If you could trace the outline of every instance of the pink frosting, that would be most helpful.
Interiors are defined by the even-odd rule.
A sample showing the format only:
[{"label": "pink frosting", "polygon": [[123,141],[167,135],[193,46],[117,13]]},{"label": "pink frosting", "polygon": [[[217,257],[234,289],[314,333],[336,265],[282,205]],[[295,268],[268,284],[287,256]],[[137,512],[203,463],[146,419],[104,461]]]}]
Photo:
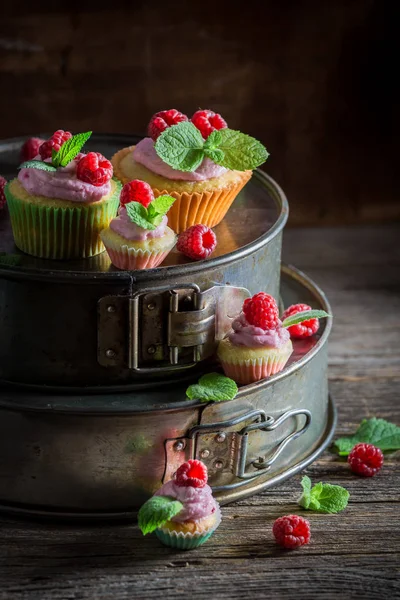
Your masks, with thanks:
[{"label": "pink frosting", "polygon": [[235,319],[232,323],[233,332],[229,334],[229,340],[235,345],[244,346],[250,348],[264,347],[279,348],[283,347],[291,337],[287,329],[280,326],[274,330],[266,330],[249,324],[243,312],[239,317]]},{"label": "pink frosting", "polygon": [[183,504],[183,508],[180,513],[170,520],[177,522],[192,521],[197,521],[214,513],[217,509],[219,505],[212,495],[211,487],[207,484],[201,488],[178,486],[174,480],[170,480],[161,487],[154,495],[157,496],[166,496],[171,497],[179,501]]},{"label": "pink frosting", "polygon": [[124,206],[119,209],[119,216],[113,219],[110,224],[110,228],[116,233],[128,240],[133,241],[143,241],[149,239],[162,237],[165,233],[168,221],[167,215],[164,215],[160,224],[153,230],[148,230],[140,227],[131,221]]},{"label": "pink frosting", "polygon": [[151,171],[170,180],[197,181],[202,181],[218,177],[224,174],[228,169],[214,163],[210,159],[205,158],[199,167],[194,172],[185,172],[173,169],[162,160],[158,155],[154,147],[154,141],[150,138],[143,138],[135,147],[132,156],[137,163],[141,164]]},{"label": "pink frosting", "polygon": [[[82,181],[77,178],[76,173],[77,161],[73,160],[67,167],[57,169],[57,171],[45,171],[31,168],[27,169],[22,168],[19,172],[18,179],[26,191],[31,195],[42,196],[75,202],[87,202],[87,203],[99,201],[103,197],[109,194],[111,190],[111,186],[110,182],[98,187]],[[85,155],[81,154],[79,158]]]}]

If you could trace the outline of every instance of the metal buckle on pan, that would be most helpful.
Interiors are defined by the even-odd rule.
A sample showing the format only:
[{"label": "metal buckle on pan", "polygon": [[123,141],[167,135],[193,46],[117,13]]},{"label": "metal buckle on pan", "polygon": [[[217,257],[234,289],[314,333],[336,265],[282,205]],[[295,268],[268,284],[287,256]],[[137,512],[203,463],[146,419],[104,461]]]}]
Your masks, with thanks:
[{"label": "metal buckle on pan", "polygon": [[[234,475],[240,480],[231,484],[212,486],[213,491],[224,491],[242,486],[268,472],[287,446],[307,430],[311,422],[311,413],[306,409],[295,409],[285,412],[275,420],[272,416],[268,416],[263,410],[254,410],[231,420],[195,426],[189,430],[186,437],[173,440],[166,440],[166,468],[163,481],[170,479],[180,464],[191,458],[201,459],[207,466],[210,472],[210,478],[224,471]],[[269,456],[256,459],[247,464],[249,445],[249,437],[252,432],[259,431],[271,432],[280,427],[287,419],[301,415],[305,417],[305,422],[301,427],[287,436],[277,445]],[[241,429],[237,427],[244,421],[253,421]]]},{"label": "metal buckle on pan", "polygon": [[199,361],[209,357],[215,352],[217,342],[222,339],[230,328],[232,319],[239,313],[244,299],[250,295],[247,289],[230,286],[214,286],[202,292],[197,284],[183,283],[172,286],[163,286],[143,289],[129,296],[106,296],[99,301],[98,315],[98,362],[104,366],[127,366],[134,371],[145,373],[163,372],[192,367]]}]

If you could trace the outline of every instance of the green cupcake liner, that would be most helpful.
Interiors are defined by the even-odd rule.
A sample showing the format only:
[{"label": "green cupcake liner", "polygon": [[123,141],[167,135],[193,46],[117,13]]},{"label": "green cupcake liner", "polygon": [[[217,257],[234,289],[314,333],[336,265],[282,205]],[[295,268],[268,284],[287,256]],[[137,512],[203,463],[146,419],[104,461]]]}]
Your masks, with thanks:
[{"label": "green cupcake liner", "polygon": [[99,236],[101,230],[107,227],[112,219],[116,216],[118,208],[121,184],[114,181],[115,191],[108,199],[95,203],[77,203],[77,206],[56,207],[46,205],[45,199],[42,205],[20,199],[11,192],[10,187],[11,181],[5,188],[5,192],[16,246],[24,252],[35,257],[62,260],[91,257],[103,252],[105,248]]},{"label": "green cupcake liner", "polygon": [[177,533],[173,532],[167,532],[161,529],[157,529],[155,533],[160,541],[165,545],[174,548],[182,550],[189,550],[194,549],[205,543],[212,535],[215,529],[214,529],[203,534],[192,534],[188,533],[184,534],[181,532]]}]

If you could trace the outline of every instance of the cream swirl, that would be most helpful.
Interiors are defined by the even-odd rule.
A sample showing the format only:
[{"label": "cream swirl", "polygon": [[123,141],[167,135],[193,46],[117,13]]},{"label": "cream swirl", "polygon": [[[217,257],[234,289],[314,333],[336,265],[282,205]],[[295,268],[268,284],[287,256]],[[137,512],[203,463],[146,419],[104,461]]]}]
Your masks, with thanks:
[{"label": "cream swirl", "polygon": [[133,241],[144,241],[148,239],[158,238],[162,237],[165,233],[168,221],[167,215],[164,215],[160,224],[153,230],[143,229],[131,221],[124,206],[119,209],[119,216],[113,219],[110,224],[110,228],[116,233],[128,240]]},{"label": "cream swirl", "polygon": [[232,323],[233,332],[229,333],[229,338],[232,344],[252,348],[264,347],[279,348],[283,347],[291,337],[287,329],[282,327],[280,321],[277,329],[269,330],[265,330],[259,327],[254,326],[248,323],[248,322],[243,312]]},{"label": "cream swirl", "polygon": [[[111,190],[111,186],[110,182],[98,187],[86,182],[79,180],[76,175],[77,161],[73,160],[64,168],[60,168],[55,171],[47,171],[31,168],[27,169],[23,168],[19,170],[18,179],[23,187],[30,195],[46,197],[75,202],[79,202],[90,203],[98,201],[109,194]],[[85,155],[80,154],[79,158]]]},{"label": "cream swirl", "polygon": [[170,480],[161,487],[154,495],[157,496],[166,496],[171,497],[179,501],[183,504],[183,509],[174,517],[170,520],[177,522],[196,521],[209,516],[215,513],[219,505],[212,495],[212,491],[210,486],[206,484],[204,487],[200,488],[180,486],[176,484],[175,480]]},{"label": "cream swirl", "polygon": [[226,168],[212,162],[209,158],[205,158],[199,167],[194,172],[185,172],[174,169],[165,163],[158,155],[155,149],[153,140],[150,138],[143,138],[135,147],[132,154],[134,161],[144,166],[149,170],[161,176],[172,180],[195,181],[200,181],[212,179],[220,176],[227,172]]}]

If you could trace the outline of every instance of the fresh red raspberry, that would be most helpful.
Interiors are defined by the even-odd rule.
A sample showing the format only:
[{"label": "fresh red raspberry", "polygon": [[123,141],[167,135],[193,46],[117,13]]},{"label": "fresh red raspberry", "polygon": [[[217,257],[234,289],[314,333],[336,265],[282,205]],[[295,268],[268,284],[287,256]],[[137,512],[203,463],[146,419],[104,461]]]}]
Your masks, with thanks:
[{"label": "fresh red raspberry", "polygon": [[[319,321],[317,318],[313,318],[293,326],[287,328],[292,338],[303,338],[310,337],[318,331],[319,327]],[[282,321],[288,317],[303,311],[311,310],[311,306],[304,304],[296,304],[291,306],[285,310],[282,316]]]},{"label": "fresh red raspberry", "polygon": [[373,477],[381,468],[384,461],[384,456],[382,451],[378,448],[371,444],[364,443],[356,444],[348,456],[348,462],[352,471],[356,474],[367,477]]},{"label": "fresh red raspberry", "polygon": [[97,187],[99,187],[109,182],[113,175],[113,168],[111,162],[106,159],[103,155],[97,152],[90,152],[81,158],[77,166],[77,178],[83,181],[91,184]]},{"label": "fresh red raspberry", "polygon": [[278,518],[273,525],[273,534],[278,544],[288,549],[292,549],[309,543],[311,538],[310,525],[308,521],[302,517],[295,515],[288,515]]},{"label": "fresh red raspberry", "polygon": [[123,187],[120,197],[120,203],[122,207],[129,203],[134,201],[140,203],[147,208],[154,198],[154,195],[152,189],[149,184],[143,181],[139,180],[134,180],[125,184]]},{"label": "fresh red raspberry", "polygon": [[177,124],[184,121],[188,121],[188,117],[184,114],[175,109],[169,109],[171,110],[161,111],[153,115],[149,123],[148,128],[148,135],[155,141],[163,131],[164,131],[169,127]]},{"label": "fresh red raspberry", "polygon": [[20,161],[23,162],[34,159],[39,153],[39,149],[41,145],[46,141],[40,138],[39,138],[28,138],[25,142],[21,148],[20,155]]},{"label": "fresh red raspberry", "polygon": [[208,478],[207,467],[200,460],[189,460],[180,466],[177,471],[175,477],[175,482],[178,486],[185,487],[203,488],[207,483]]},{"label": "fresh red raspberry", "polygon": [[278,307],[274,298],[270,295],[264,292],[260,292],[251,298],[245,299],[243,306],[243,312],[249,324],[265,330],[272,330],[277,328],[279,324],[279,314]]},{"label": "fresh red raspberry", "polygon": [[229,127],[226,122],[221,115],[210,110],[200,110],[195,112],[191,119],[191,121],[197,128],[201,133],[204,139],[207,139],[213,131]]},{"label": "fresh red raspberry", "polygon": [[4,177],[0,176],[0,210],[2,210],[6,204],[6,199],[4,190],[6,183],[7,185],[7,181]]},{"label": "fresh red raspberry", "polygon": [[211,228],[201,224],[197,224],[190,227],[178,236],[177,250],[181,252],[188,257],[197,260],[205,259],[209,257],[215,249],[217,244],[217,240],[215,234]]},{"label": "fresh red raspberry", "polygon": [[58,152],[63,144],[73,136],[70,132],[62,130],[57,130],[50,138],[42,143],[39,149],[39,153],[43,161],[44,160],[52,157],[52,149]]}]

